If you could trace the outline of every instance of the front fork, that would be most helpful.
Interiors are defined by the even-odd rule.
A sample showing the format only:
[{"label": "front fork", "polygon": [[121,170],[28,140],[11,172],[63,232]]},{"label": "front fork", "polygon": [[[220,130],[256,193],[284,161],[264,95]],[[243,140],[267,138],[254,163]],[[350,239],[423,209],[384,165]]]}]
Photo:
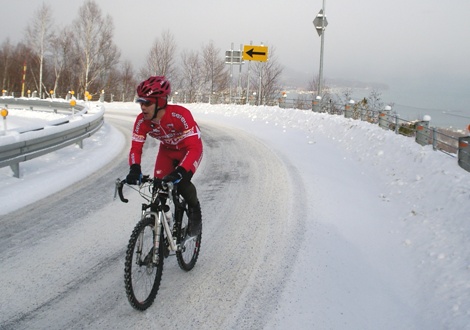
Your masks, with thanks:
[{"label": "front fork", "polygon": [[[174,251],[178,251],[179,247],[176,242],[173,238],[172,232],[168,222],[162,210],[157,212],[145,212],[142,218],[151,217],[155,219],[154,230],[155,236],[154,234],[153,251],[152,262],[157,265],[159,256],[158,250],[160,246],[160,240],[164,238],[162,231],[162,226],[167,237],[172,239],[169,239],[169,250]],[[143,232],[138,240],[139,247],[138,251],[142,252],[143,238]]]},{"label": "front fork", "polygon": [[[153,238],[154,236],[153,244],[152,263],[156,264],[159,260],[158,259],[158,250],[160,241],[161,233],[161,225],[160,227],[161,220],[159,216],[159,212],[144,212],[143,210],[142,214],[141,221],[148,217],[155,219],[154,228],[154,233]],[[143,250],[144,235],[144,231],[141,231],[138,238],[136,243],[137,249],[137,254],[136,263],[143,262],[141,259]]]},{"label": "front fork", "polygon": [[152,258],[153,263],[156,264],[159,262],[159,253],[158,253],[160,246],[160,240],[163,239],[161,229],[162,228],[161,223],[164,222],[162,218],[163,213],[161,212],[150,212],[150,215],[154,217],[152,218],[155,219],[154,230],[155,233],[154,238],[154,247],[153,251],[154,251]]}]

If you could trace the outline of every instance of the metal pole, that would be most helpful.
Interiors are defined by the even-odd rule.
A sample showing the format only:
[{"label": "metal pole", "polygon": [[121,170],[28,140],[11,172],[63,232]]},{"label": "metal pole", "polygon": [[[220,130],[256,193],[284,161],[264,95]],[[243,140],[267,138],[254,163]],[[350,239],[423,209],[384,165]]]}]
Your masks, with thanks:
[{"label": "metal pole", "polygon": [[25,83],[26,70],[27,66],[26,63],[26,59],[24,62],[23,73],[22,80],[22,84],[21,97],[24,97]]},{"label": "metal pole", "polygon": [[323,68],[323,63],[324,45],[325,25],[325,19],[326,15],[325,8],[325,0],[323,0],[322,11],[323,11],[322,24],[321,44],[320,63],[319,75],[318,90],[318,94],[321,98],[322,94]]},{"label": "metal pole", "polygon": [[231,50],[230,67],[230,77],[229,94],[229,104],[233,103],[232,102],[232,88],[233,70],[233,43],[231,43]]},{"label": "metal pole", "polygon": [[[258,106],[262,105],[261,104],[262,90],[262,76],[263,64],[265,63],[260,63],[259,68],[259,83],[258,100]],[[263,46],[263,42],[261,42],[261,46]]]},{"label": "metal pole", "polygon": [[258,67],[260,68],[259,77],[259,84],[258,101],[258,106],[262,105],[261,104],[261,100],[262,84],[262,75],[263,63]]},{"label": "metal pole", "polygon": [[251,67],[251,61],[248,61],[248,70],[247,83],[246,100],[245,104],[249,104],[249,96],[250,82],[250,78],[251,70],[250,65]]},{"label": "metal pole", "polygon": [[239,104],[241,104],[242,96],[241,78],[242,70],[243,59],[242,54],[243,46],[244,45],[240,44],[240,49],[239,47],[240,55],[240,63],[239,67],[238,84],[238,88]]},{"label": "metal pole", "polygon": [[[248,72],[247,87],[246,98],[246,102],[244,103],[249,104],[249,95],[250,81],[250,77],[251,69],[250,67],[251,61],[248,61]],[[250,41],[250,45],[252,45],[252,41]]]}]

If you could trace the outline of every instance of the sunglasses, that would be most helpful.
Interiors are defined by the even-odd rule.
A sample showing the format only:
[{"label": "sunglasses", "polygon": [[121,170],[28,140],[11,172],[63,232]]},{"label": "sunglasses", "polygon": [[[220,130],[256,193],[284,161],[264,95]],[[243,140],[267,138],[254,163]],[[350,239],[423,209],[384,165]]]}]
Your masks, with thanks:
[{"label": "sunglasses", "polygon": [[156,103],[153,101],[142,98],[138,98],[136,101],[136,102],[142,104],[140,105],[149,106]]}]

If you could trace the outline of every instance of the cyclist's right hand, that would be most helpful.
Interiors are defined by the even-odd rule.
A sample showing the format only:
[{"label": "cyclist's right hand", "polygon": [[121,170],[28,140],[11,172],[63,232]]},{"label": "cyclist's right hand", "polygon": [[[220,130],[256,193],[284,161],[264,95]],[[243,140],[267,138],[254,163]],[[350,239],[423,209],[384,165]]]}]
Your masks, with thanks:
[{"label": "cyclist's right hand", "polygon": [[126,182],[127,184],[136,185],[141,183],[142,176],[140,164],[132,164],[130,167],[130,171],[126,178]]}]

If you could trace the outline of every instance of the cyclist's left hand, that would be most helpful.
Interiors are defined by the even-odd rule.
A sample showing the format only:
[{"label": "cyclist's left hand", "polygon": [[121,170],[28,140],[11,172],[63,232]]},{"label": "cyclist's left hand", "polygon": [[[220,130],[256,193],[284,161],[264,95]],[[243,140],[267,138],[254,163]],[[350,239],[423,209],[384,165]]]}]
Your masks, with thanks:
[{"label": "cyclist's left hand", "polygon": [[175,170],[166,176],[162,179],[164,182],[168,182],[177,183],[181,181],[186,174],[187,172],[185,169],[179,166],[175,168]]}]

